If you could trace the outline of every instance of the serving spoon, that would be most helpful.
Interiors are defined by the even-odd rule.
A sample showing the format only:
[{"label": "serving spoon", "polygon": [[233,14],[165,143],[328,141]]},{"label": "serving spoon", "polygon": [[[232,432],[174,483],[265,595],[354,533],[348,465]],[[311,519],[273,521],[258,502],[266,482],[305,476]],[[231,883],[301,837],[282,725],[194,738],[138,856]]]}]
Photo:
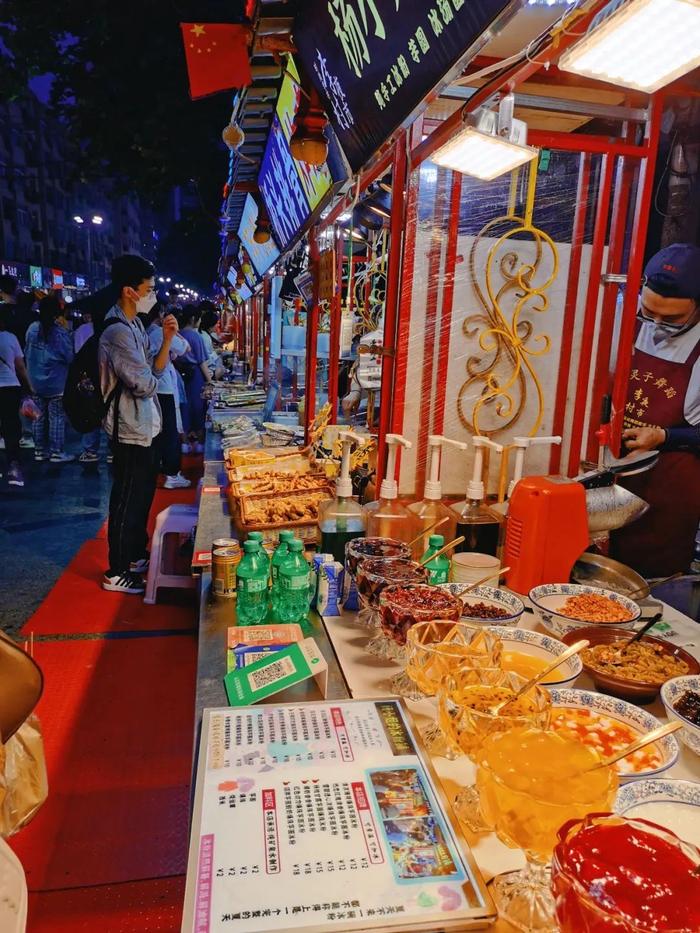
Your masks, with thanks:
[{"label": "serving spoon", "polygon": [[566,650],[556,657],[554,661],[539,672],[522,686],[518,690],[513,696],[505,700],[490,707],[488,711],[490,715],[497,715],[505,707],[526,693],[540,682],[545,676],[553,671],[568,659],[576,655],[589,646],[590,642],[586,639],[582,639],[571,646]]},{"label": "serving spoon", "polygon": [[589,767],[584,769],[582,773],[586,773],[600,768],[607,767],[648,745],[653,743],[683,728],[683,723],[675,721],[660,726],[653,730],[641,736],[623,749]]}]

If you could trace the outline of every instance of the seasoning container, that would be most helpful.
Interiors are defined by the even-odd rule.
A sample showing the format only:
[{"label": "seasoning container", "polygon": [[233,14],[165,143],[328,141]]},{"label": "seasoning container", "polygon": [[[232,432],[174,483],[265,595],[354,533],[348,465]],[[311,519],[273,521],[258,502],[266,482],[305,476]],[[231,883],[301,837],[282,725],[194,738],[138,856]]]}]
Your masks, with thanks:
[{"label": "seasoning container", "polygon": [[483,450],[487,446],[501,454],[504,448],[484,436],[475,436],[472,440],[475,454],[472,480],[468,483],[466,499],[451,507],[456,523],[456,536],[462,536],[466,539],[456,548],[457,552],[473,552],[494,556],[498,555],[501,542],[504,516],[489,507],[485,502],[486,491],[482,477],[483,467]]},{"label": "seasoning container", "polygon": [[236,542],[230,546],[224,547],[213,547],[212,554],[212,591],[215,597],[226,598],[234,598],[236,594],[236,570],[241,558],[240,545]]}]

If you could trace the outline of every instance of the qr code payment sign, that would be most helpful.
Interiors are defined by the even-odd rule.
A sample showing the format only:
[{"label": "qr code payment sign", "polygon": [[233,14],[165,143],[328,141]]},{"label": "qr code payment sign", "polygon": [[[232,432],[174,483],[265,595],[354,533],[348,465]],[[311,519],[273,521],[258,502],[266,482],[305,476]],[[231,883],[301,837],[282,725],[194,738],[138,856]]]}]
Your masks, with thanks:
[{"label": "qr code payment sign", "polygon": [[259,670],[248,672],[247,676],[249,685],[252,691],[257,691],[265,687],[276,683],[297,672],[293,660],[288,657],[284,657]]}]

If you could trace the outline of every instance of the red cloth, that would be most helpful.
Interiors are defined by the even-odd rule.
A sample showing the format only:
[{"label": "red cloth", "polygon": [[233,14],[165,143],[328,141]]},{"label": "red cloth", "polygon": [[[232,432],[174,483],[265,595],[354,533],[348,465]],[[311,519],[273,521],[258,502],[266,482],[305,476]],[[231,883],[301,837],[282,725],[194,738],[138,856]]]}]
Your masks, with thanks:
[{"label": "red cloth", "polygon": [[190,87],[190,95],[193,100],[224,90],[243,87],[249,85],[252,79],[248,55],[248,41],[251,33],[247,26],[228,24],[213,24],[181,23]]}]

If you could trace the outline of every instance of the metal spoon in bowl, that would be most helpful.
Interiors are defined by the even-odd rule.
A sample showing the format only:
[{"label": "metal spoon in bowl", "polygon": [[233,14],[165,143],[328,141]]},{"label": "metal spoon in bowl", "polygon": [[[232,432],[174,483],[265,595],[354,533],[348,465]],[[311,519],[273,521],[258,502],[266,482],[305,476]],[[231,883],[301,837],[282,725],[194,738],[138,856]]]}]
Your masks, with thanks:
[{"label": "metal spoon in bowl", "polygon": [[607,767],[611,765],[644,747],[657,741],[664,737],[677,731],[683,727],[682,722],[674,721],[661,726],[641,736],[631,744],[607,758],[583,770],[583,774],[603,767]]},{"label": "metal spoon in bowl", "polygon": [[586,639],[582,639],[571,646],[566,650],[556,657],[556,659],[523,685],[512,697],[505,700],[490,707],[488,711],[490,715],[497,715],[505,707],[526,693],[540,682],[545,676],[553,671],[565,661],[577,654],[589,646],[590,642]]},{"label": "metal spoon in bowl", "polygon": [[629,639],[623,642],[621,646],[615,654],[618,655],[627,649],[634,643],[638,641],[656,624],[660,621],[663,615],[663,612],[658,612],[637,632]]}]

